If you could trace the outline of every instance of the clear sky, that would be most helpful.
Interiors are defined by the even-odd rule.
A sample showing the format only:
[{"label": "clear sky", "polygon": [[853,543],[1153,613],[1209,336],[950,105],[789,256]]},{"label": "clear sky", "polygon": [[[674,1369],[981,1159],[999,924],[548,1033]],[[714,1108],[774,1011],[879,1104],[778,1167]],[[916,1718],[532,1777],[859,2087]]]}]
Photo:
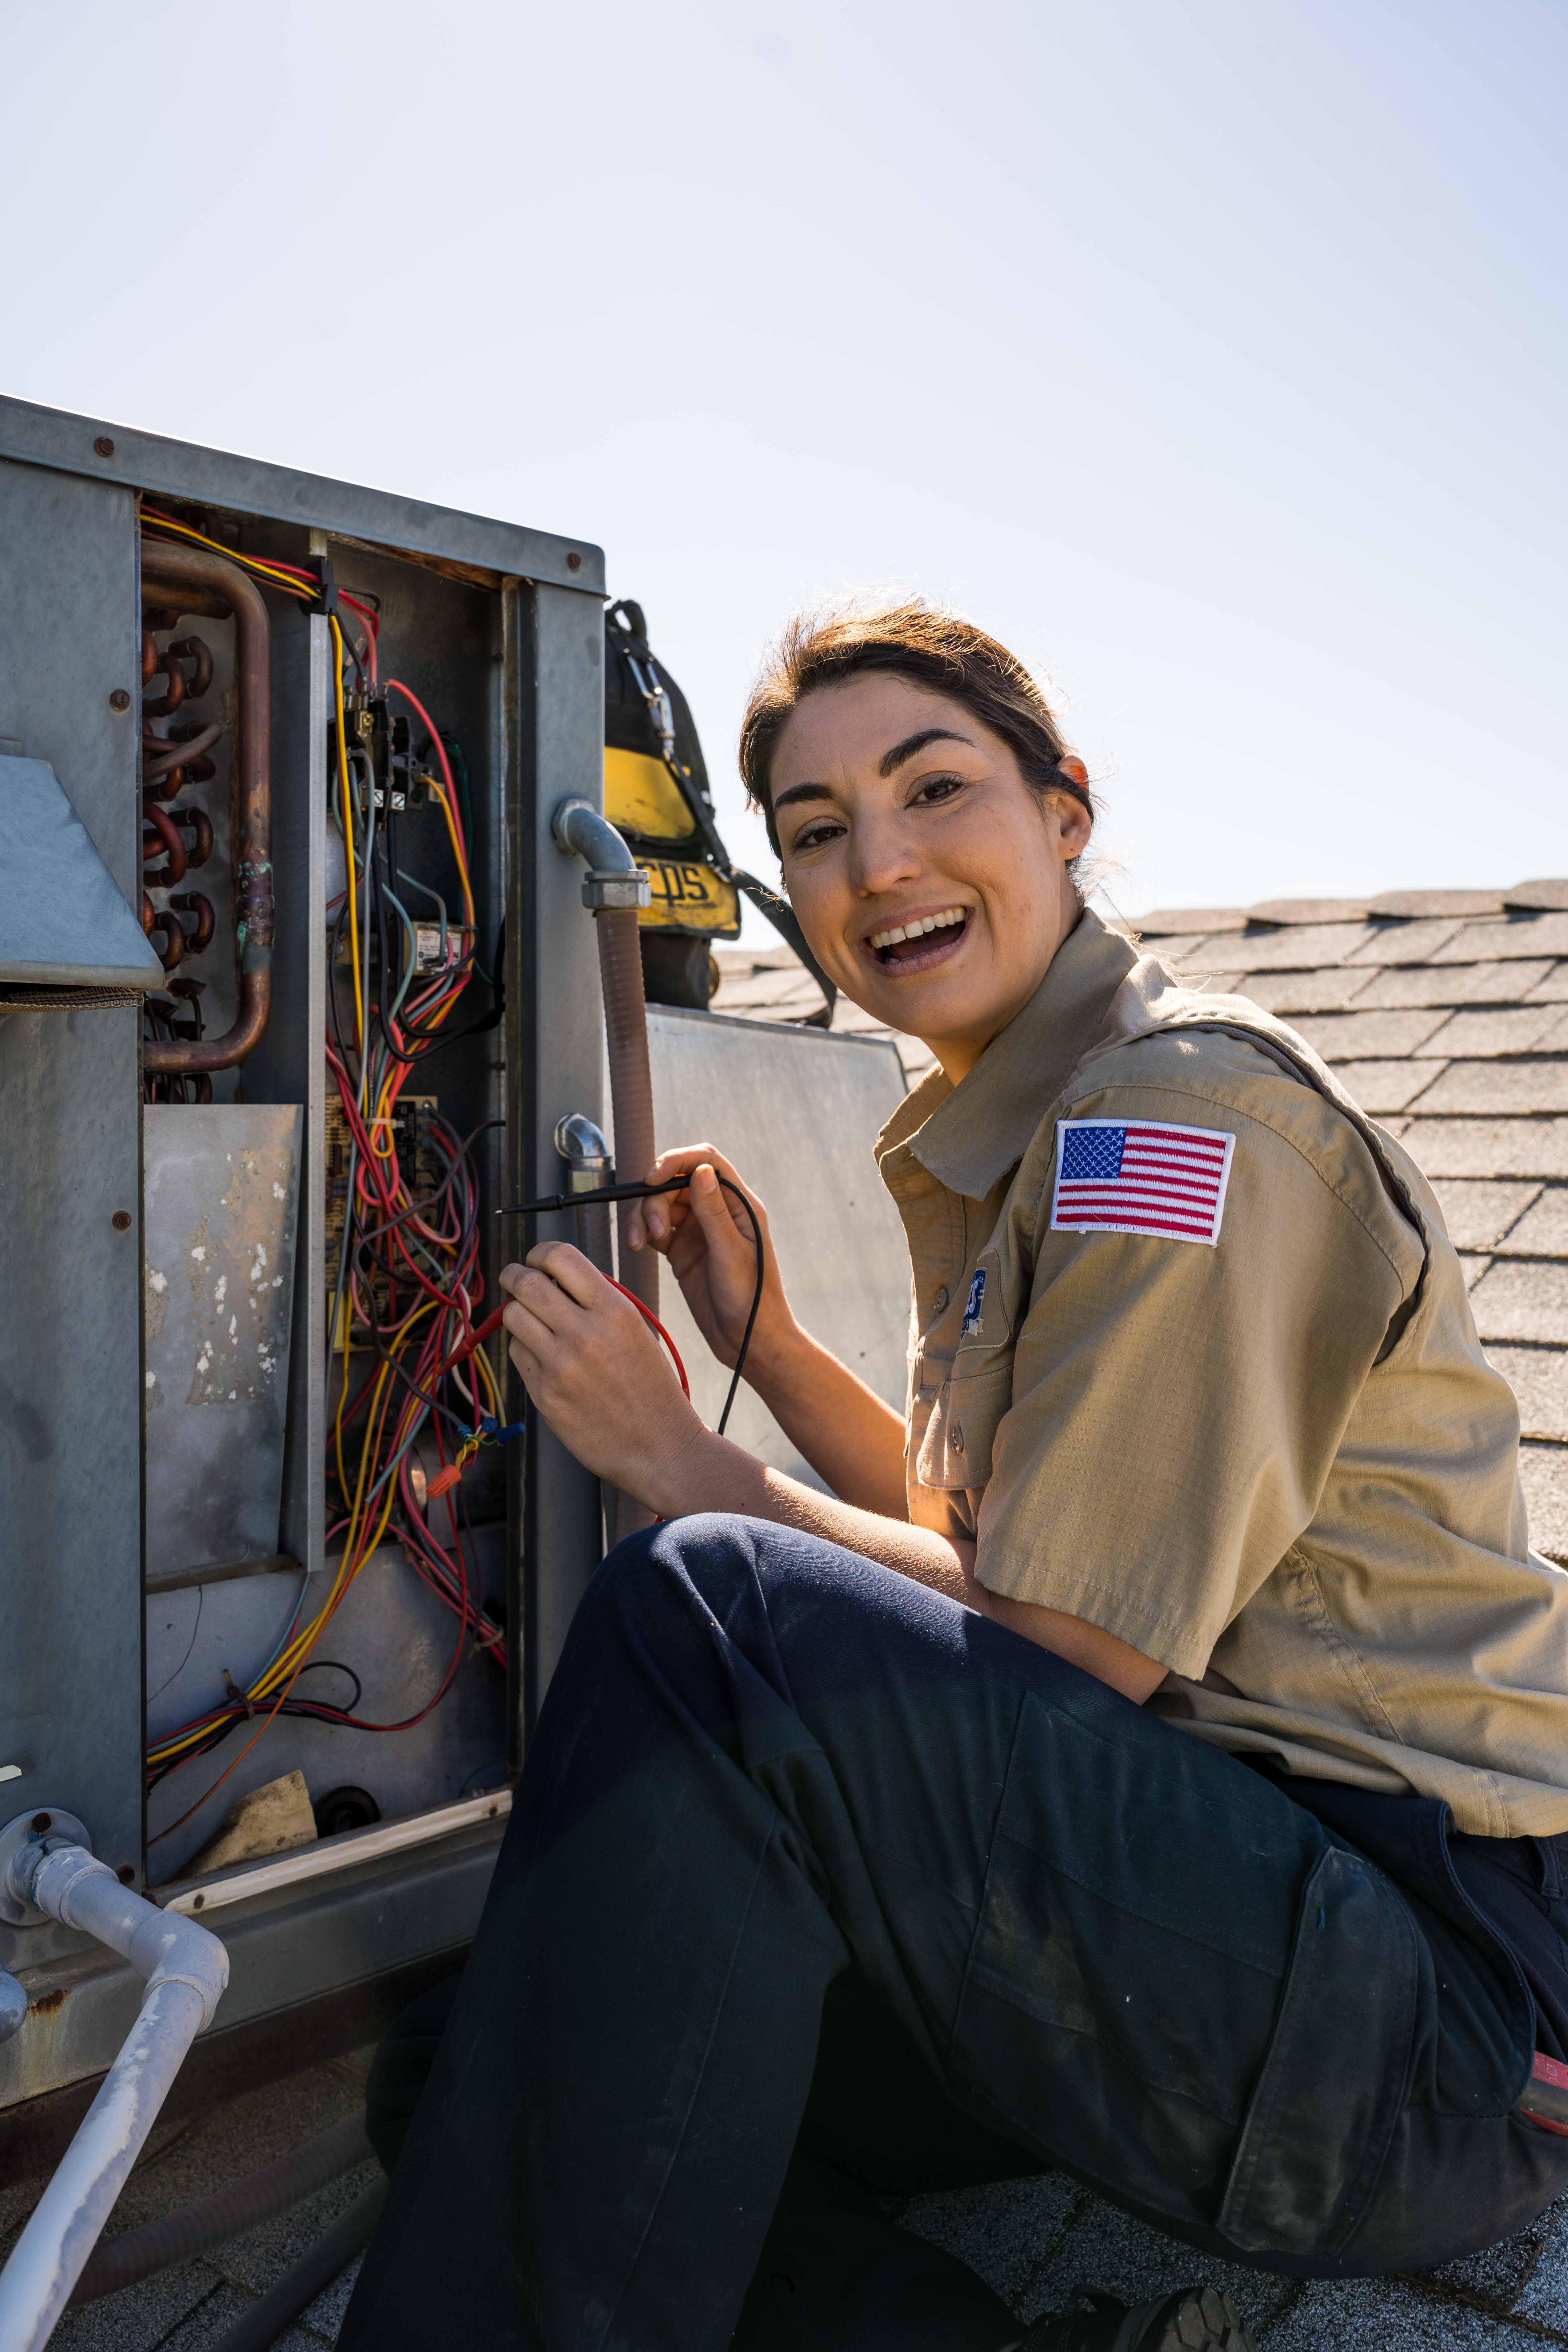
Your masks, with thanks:
[{"label": "clear sky", "polygon": [[1,387],[21,396],[597,540],[696,708],[732,849],[772,873],[760,827],[741,814],[733,737],[761,646],[795,604],[852,586],[916,587],[957,602],[1047,672],[1105,799],[1114,899],[1125,909],[1568,874],[1563,671],[1564,110],[1568,16],[1560,0],[949,0],[563,5],[271,0],[265,8],[0,0]]}]

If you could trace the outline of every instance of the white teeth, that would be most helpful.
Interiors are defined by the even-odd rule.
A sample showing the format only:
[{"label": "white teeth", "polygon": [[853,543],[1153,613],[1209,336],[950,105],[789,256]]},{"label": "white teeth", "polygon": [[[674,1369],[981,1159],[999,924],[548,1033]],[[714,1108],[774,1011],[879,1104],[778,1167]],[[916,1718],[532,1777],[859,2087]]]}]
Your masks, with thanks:
[{"label": "white teeth", "polygon": [[929,933],[938,929],[962,923],[965,919],[968,909],[955,906],[934,915],[914,919],[903,926],[894,926],[870,936],[868,943],[874,951],[879,951],[894,944]]}]

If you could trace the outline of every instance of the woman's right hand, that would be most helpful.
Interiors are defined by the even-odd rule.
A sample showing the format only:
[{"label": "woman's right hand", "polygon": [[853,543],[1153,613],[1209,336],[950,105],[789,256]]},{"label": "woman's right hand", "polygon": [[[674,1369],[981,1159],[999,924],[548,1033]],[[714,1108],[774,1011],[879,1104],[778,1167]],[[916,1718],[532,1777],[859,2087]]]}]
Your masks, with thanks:
[{"label": "woman's right hand", "polygon": [[745,1211],[717,1181],[720,1176],[739,1186],[750,1202],[764,1240],[765,1270],[763,1294],[747,1360],[746,1377],[753,1383],[782,1360],[798,1332],[784,1290],[763,1203],[725,1157],[705,1143],[663,1152],[644,1179],[658,1183],[680,1176],[689,1180],[684,1191],[648,1198],[635,1205],[626,1234],[633,1250],[649,1245],[668,1260],[693,1318],[713,1355],[732,1370],[745,1329],[756,1283],[756,1255]]}]

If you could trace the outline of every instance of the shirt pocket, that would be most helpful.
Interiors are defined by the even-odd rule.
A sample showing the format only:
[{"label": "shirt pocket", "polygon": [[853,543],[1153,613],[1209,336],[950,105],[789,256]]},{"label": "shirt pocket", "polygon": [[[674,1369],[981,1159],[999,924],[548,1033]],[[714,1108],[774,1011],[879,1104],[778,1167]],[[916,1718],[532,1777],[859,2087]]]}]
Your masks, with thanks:
[{"label": "shirt pocket", "polygon": [[915,1475],[922,1486],[942,1490],[981,1489],[990,1481],[994,1434],[1012,1401],[1014,1348],[1010,1341],[996,1347],[960,1349],[951,1376],[944,1381],[933,1404],[917,1456]]}]

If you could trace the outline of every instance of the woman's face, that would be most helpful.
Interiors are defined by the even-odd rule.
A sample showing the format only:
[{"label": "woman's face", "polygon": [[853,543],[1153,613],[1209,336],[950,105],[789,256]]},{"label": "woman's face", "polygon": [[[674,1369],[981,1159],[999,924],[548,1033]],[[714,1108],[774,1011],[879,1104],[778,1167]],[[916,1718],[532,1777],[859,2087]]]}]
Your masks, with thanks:
[{"label": "woman's face", "polygon": [[1024,782],[1012,748],[955,700],[896,676],[872,673],[808,694],[785,721],[772,761],[772,796],[788,896],[819,963],[847,996],[879,1022],[926,1041],[954,1084],[968,1072],[992,1038],[1032,996],[1080,909],[1066,866],[1089,842],[1090,814],[1067,793],[1043,800]]}]

